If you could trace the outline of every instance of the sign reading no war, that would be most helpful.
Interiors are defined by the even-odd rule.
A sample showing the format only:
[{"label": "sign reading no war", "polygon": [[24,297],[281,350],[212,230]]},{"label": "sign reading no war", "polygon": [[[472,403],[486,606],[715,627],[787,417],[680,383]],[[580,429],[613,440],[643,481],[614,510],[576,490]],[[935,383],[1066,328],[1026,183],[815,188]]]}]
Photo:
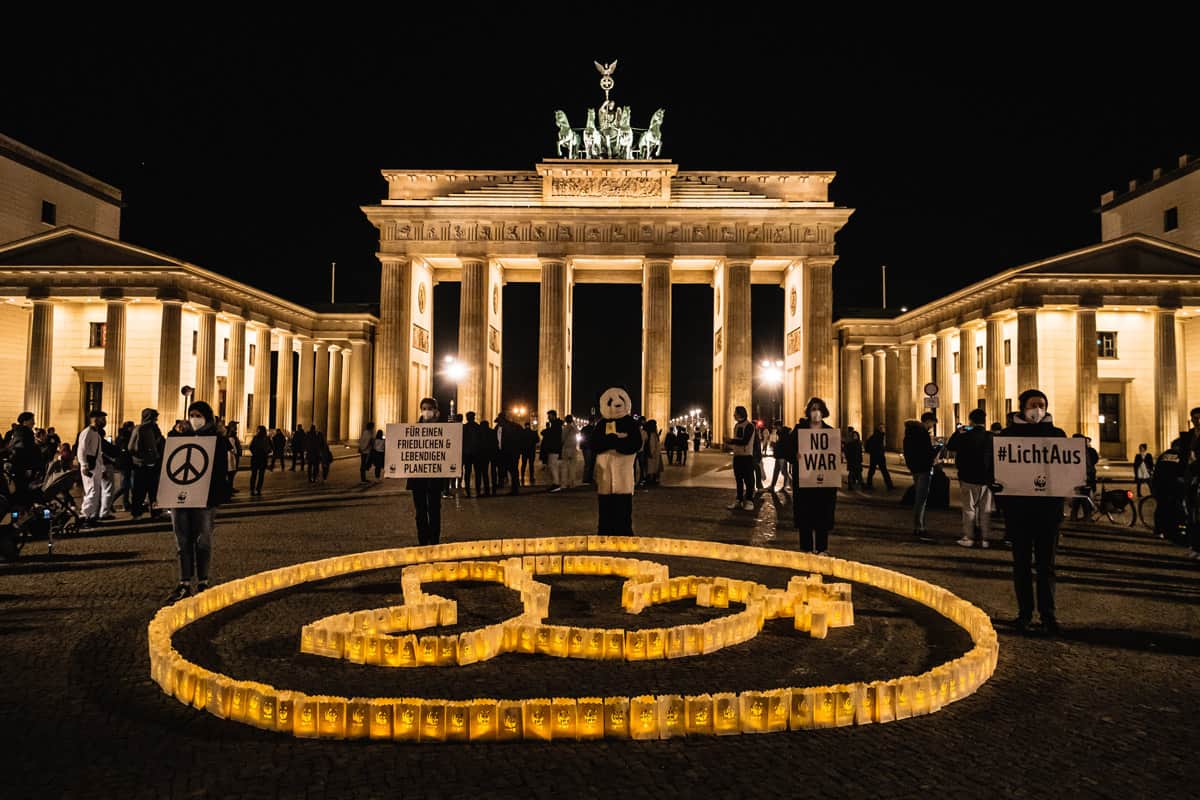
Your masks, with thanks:
[{"label": "sign reading no war", "polygon": [[461,471],[462,453],[462,434],[463,428],[461,423],[415,423],[411,424],[387,424],[386,429],[386,477],[391,478],[449,478],[458,477]]},{"label": "sign reading no war", "polygon": [[840,431],[836,429],[813,429],[797,428],[796,432],[797,446],[797,468],[794,482],[797,487],[817,487],[838,488],[841,483],[841,444]]},{"label": "sign reading no war", "polygon": [[207,506],[217,439],[213,436],[173,436],[166,439],[163,455],[156,506],[166,509],[187,508],[203,508]]},{"label": "sign reading no war", "polygon": [[1008,437],[998,436],[993,439],[994,480],[1002,486],[1002,496],[1068,497],[1075,494],[1075,488],[1086,483],[1086,441],[1080,438],[1030,437]]}]

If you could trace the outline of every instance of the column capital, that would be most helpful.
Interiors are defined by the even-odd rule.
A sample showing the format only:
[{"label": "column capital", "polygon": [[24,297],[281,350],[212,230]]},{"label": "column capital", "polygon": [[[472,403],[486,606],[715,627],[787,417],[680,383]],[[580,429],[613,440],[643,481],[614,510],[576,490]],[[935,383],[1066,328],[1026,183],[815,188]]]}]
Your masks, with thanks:
[{"label": "column capital", "polygon": [[[566,264],[569,260],[565,255],[555,254],[544,255],[540,254],[536,256],[539,264]],[[464,261],[469,259],[463,258]]]},{"label": "column capital", "polygon": [[186,301],[185,293],[181,290],[173,287],[166,287],[156,290],[155,299],[162,303],[173,302],[182,303]]},{"label": "column capital", "polygon": [[726,267],[743,266],[750,267],[754,261],[754,257],[736,256],[727,256],[722,259]]},{"label": "column capital", "polygon": [[1007,321],[1006,320],[1011,317],[1007,311],[997,311],[986,316],[985,319],[987,323]]},{"label": "column capital", "polygon": [[1080,295],[1078,303],[1079,307],[1076,311],[1091,311],[1093,312],[1103,304],[1103,296],[1099,293],[1086,293]]},{"label": "column capital", "polygon": [[832,268],[838,260],[838,256],[834,255],[832,256],[809,256],[803,259],[804,265],[808,267],[828,267]]},{"label": "column capital", "polygon": [[648,254],[643,257],[643,264],[657,264],[664,263],[668,265],[673,264],[674,256],[667,254]]},{"label": "column capital", "polygon": [[124,295],[124,290],[120,288],[106,287],[101,289],[99,294],[100,298],[106,301],[123,301],[126,299]]},{"label": "column capital", "polygon": [[26,293],[26,299],[36,302],[50,302],[50,291],[48,286],[35,286],[29,288]]},{"label": "column capital", "polygon": [[1158,299],[1157,310],[1160,313],[1168,313],[1173,314],[1182,308],[1182,304],[1181,299],[1177,296],[1169,296]]}]

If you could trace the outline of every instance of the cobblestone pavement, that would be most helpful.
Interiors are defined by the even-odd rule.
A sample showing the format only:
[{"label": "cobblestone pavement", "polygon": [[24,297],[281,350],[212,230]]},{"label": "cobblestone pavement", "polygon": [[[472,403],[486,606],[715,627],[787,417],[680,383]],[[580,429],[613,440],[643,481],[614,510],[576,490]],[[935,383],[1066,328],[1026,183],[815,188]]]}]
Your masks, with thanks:
[{"label": "cobblestone pavement", "polygon": [[[53,560],[35,543],[16,564],[0,565],[0,640],[3,644],[0,719],[8,733],[1,793],[8,797],[334,797],[851,795],[876,797],[1072,795],[1126,797],[1194,796],[1197,781],[1194,723],[1200,680],[1200,572],[1179,550],[1135,529],[1067,525],[1060,552],[1059,607],[1066,633],[1060,640],[1016,637],[1004,621],[1015,615],[1008,551],[959,548],[956,512],[929,512],[937,545],[910,542],[909,511],[896,505],[894,493],[840,497],[833,554],[897,569],[945,586],[991,613],[1001,637],[999,669],[977,693],[929,717],[888,724],[805,732],[645,742],[437,745],[297,740],[214,718],[165,697],[148,678],[145,626],[176,579],[173,540],[165,525],[114,523],[91,536],[61,540]],[[375,606],[398,595],[395,572],[379,571],[270,596],[187,628],[176,637],[177,648],[207,667],[309,691],[515,697],[554,694],[721,691],[863,679],[910,673],[961,654],[969,640],[953,626],[901,598],[856,587],[857,624],[817,642],[774,623],[747,644],[708,656],[651,664],[603,664],[513,655],[459,669],[385,670],[296,655],[299,624],[336,611]],[[265,498],[234,503],[219,514],[214,571],[217,581],[329,555],[416,543],[409,499],[390,482],[360,488],[353,462],[338,461],[331,483],[311,490],[298,473],[268,474]],[[763,501],[755,513],[725,511],[732,489],[663,486],[635,498],[637,532],[781,547],[795,547],[788,502]],[[552,495],[537,487],[521,496],[444,501],[443,540],[592,533],[596,499],[584,488]],[[622,625],[614,581],[565,577],[555,579],[551,618]],[[464,626],[510,614],[516,603],[498,590],[440,584],[462,602]],[[675,562],[671,571],[738,575],[778,585],[784,576],[742,565]],[[709,610],[662,607],[645,614],[699,618]],[[719,471],[720,461],[703,461],[688,472]]]}]

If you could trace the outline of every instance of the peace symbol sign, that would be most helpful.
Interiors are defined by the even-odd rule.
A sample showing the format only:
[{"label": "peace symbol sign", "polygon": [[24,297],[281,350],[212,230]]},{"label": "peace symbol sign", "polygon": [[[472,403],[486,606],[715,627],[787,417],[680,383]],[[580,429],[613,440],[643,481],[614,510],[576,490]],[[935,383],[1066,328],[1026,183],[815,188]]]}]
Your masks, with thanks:
[{"label": "peace symbol sign", "polygon": [[206,474],[209,460],[207,453],[202,446],[188,443],[181,446],[169,457],[167,465],[167,473],[172,481],[182,486],[189,485],[196,482]]}]

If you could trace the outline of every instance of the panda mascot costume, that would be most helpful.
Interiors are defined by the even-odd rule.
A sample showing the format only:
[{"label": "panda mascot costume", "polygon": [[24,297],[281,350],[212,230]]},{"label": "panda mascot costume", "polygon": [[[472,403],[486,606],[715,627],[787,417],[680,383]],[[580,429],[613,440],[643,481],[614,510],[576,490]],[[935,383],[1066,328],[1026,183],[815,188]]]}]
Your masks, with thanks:
[{"label": "panda mascot costume", "polygon": [[631,401],[627,391],[614,387],[606,390],[600,397],[601,421],[595,425],[590,437],[590,446],[595,455],[594,477],[598,495],[598,534],[603,535],[632,535],[632,504],[634,489],[634,460],[642,445],[640,425],[631,415]]}]

